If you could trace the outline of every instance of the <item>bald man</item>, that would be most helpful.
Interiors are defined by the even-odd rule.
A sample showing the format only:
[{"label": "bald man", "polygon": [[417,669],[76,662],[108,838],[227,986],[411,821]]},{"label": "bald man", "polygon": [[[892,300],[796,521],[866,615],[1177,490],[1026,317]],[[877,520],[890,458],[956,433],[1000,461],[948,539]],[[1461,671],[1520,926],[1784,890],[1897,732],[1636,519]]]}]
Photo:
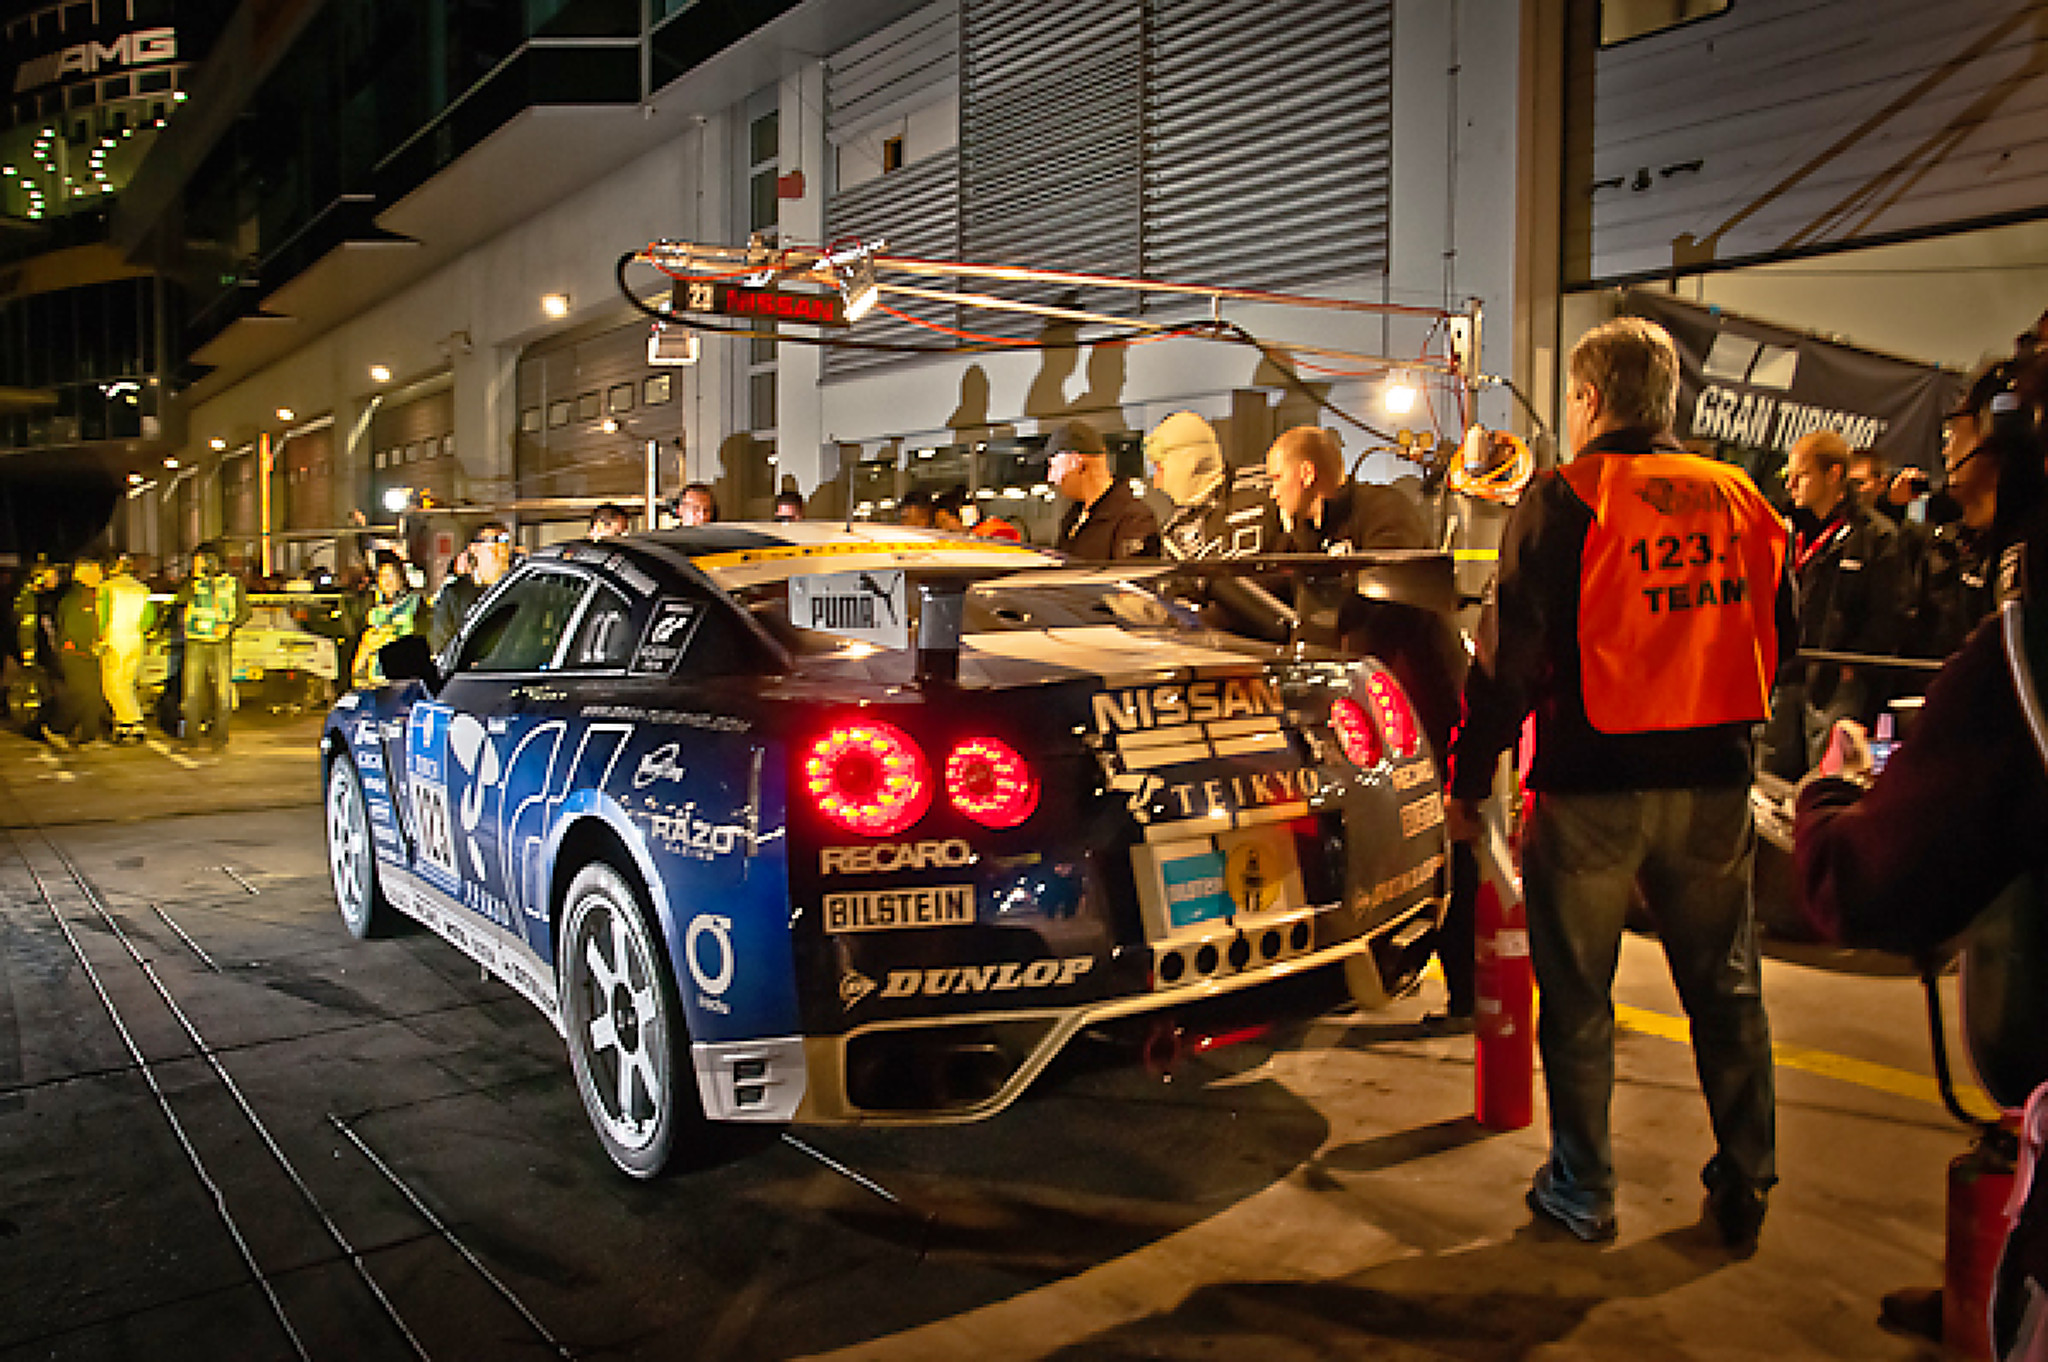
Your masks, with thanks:
[{"label": "bald man", "polygon": [[[1795,513],[1789,564],[1798,576],[1800,648],[1887,655],[1900,648],[1907,601],[1903,553],[1896,529],[1852,495],[1848,475],[1851,450],[1840,433],[1824,429],[1801,438],[1790,449],[1784,480]],[[1888,697],[1883,677],[1864,669],[1829,663],[1802,664],[1795,661],[1781,671],[1766,737],[1765,769],[1795,781],[1817,761],[1834,720],[1847,717],[1868,725]]]}]

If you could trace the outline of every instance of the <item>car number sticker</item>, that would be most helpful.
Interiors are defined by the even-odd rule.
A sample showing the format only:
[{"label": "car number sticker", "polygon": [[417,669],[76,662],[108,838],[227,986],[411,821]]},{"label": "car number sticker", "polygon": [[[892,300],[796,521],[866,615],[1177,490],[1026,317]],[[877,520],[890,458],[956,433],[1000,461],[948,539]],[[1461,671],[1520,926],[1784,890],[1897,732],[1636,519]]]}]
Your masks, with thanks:
[{"label": "car number sticker", "polygon": [[422,855],[427,862],[453,879],[458,874],[454,851],[447,796],[444,788],[420,777],[415,777],[412,782],[412,796]]},{"label": "car number sticker", "polygon": [[692,601],[662,601],[655,608],[628,671],[636,675],[667,675],[687,652],[699,622],[699,604]]}]

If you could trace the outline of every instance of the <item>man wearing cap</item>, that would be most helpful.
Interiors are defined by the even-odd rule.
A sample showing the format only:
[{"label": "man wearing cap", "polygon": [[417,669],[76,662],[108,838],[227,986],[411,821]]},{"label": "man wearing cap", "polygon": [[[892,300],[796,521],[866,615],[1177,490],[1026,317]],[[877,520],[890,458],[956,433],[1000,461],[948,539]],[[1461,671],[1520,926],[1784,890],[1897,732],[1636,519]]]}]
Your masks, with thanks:
[{"label": "man wearing cap", "polygon": [[1053,431],[1046,446],[1051,483],[1072,503],[1063,515],[1054,548],[1079,560],[1100,561],[1158,558],[1162,549],[1156,514],[1110,469],[1106,446],[1092,425],[1076,419]]},{"label": "man wearing cap", "polygon": [[1220,443],[1208,422],[1192,411],[1179,411],[1167,417],[1145,438],[1145,455],[1154,486],[1174,503],[1174,512],[1160,533],[1165,556],[1178,561],[1221,555],[1225,551],[1222,519],[1229,476]]},{"label": "man wearing cap", "polygon": [[510,529],[502,522],[490,520],[477,528],[469,550],[473,565],[471,572],[449,576],[435,599],[428,632],[431,645],[437,653],[454,637],[471,607],[510,570],[513,555]]}]

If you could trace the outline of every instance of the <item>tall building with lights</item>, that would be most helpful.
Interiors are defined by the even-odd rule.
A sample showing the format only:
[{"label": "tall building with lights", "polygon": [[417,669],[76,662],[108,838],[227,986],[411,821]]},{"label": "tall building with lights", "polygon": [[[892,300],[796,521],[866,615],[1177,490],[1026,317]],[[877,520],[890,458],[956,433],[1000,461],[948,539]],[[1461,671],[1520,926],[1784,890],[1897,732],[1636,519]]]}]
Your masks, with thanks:
[{"label": "tall building with lights", "polygon": [[0,71],[8,83],[0,93],[0,552],[69,551],[94,533],[132,470],[175,446],[176,434],[165,425],[175,364],[168,341],[176,326],[177,289],[147,267],[133,264],[109,240],[114,211],[133,175],[183,106],[191,80],[232,6],[205,0],[73,0],[69,3],[9,5],[0,19]]}]

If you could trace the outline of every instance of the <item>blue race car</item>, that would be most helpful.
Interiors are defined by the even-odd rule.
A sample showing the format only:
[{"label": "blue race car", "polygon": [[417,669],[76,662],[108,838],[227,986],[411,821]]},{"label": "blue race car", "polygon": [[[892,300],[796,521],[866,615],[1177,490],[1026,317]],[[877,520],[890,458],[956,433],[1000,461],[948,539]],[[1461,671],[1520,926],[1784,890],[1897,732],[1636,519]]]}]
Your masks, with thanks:
[{"label": "blue race car", "polygon": [[1076,569],[1042,551],[894,526],[724,525],[543,549],[483,597],[438,658],[412,638],[381,654],[391,684],[342,696],[322,738],[330,864],[345,926],[365,938],[405,917],[424,923],[534,1003],[564,1035],[581,1098],[609,1157],[628,1175],[653,1176],[708,1122],[937,1122],[981,1118],[1005,1108],[1083,1031],[1272,1020],[1352,994],[1383,997],[1412,983],[1442,911],[1447,848],[1437,776],[1407,696],[1383,666],[1214,633],[1140,582],[1147,572]]}]

